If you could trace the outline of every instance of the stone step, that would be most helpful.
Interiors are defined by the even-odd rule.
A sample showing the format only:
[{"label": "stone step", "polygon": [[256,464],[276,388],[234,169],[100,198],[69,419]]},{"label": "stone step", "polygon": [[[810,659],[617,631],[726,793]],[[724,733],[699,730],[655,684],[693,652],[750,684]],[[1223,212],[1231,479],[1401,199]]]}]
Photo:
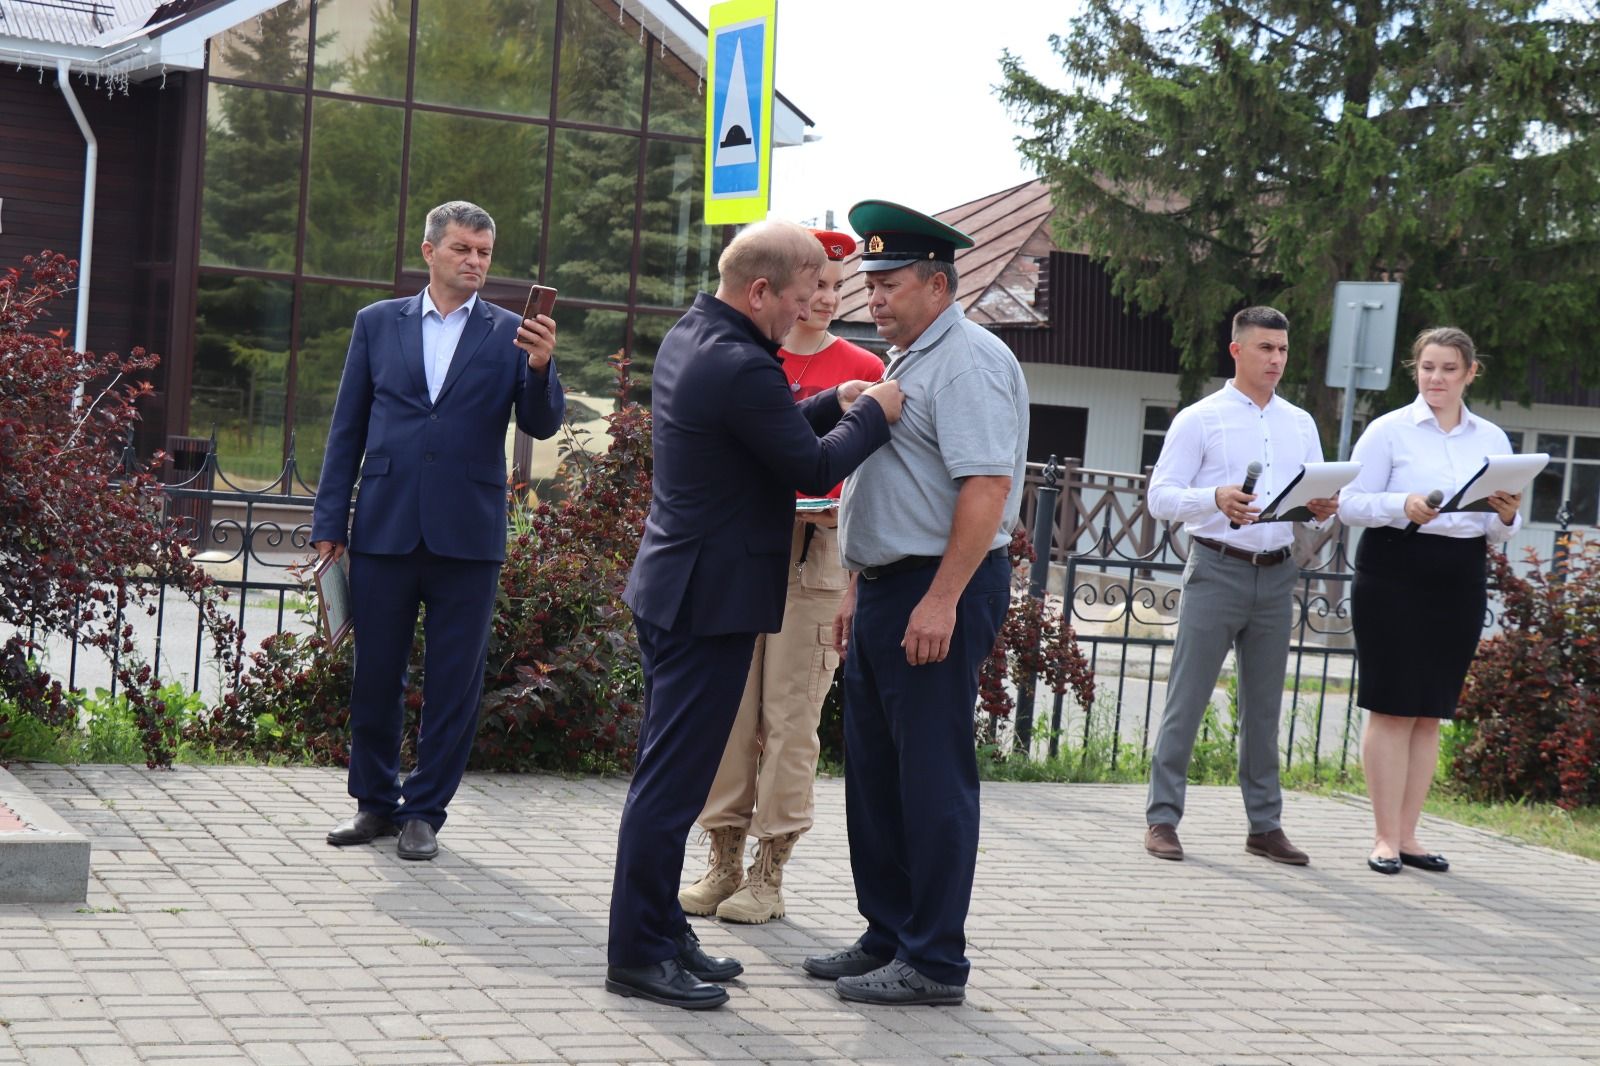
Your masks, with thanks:
[{"label": "stone step", "polygon": [[48,902],[81,902],[87,899],[91,844],[7,771],[0,767],[0,904]]}]

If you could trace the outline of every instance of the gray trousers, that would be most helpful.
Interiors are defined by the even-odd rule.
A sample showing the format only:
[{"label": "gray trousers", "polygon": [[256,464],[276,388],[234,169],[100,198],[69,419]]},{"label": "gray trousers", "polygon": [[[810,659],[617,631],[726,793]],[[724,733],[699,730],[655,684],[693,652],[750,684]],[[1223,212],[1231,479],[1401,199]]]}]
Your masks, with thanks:
[{"label": "gray trousers", "polygon": [[1183,814],[1188,768],[1199,727],[1230,647],[1235,653],[1239,683],[1239,778],[1251,834],[1278,829],[1283,805],[1279,777],[1278,735],[1298,567],[1290,560],[1266,568],[1228,557],[1195,543],[1185,571],[1175,646],[1169,677],[1167,700],[1153,750],[1147,806],[1147,824],[1179,823]]}]

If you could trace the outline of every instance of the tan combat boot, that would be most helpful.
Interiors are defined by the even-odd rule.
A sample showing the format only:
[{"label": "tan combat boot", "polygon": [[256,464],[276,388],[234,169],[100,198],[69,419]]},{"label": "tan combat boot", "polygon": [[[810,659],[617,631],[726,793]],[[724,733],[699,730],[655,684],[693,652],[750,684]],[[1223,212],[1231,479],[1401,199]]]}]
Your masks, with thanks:
[{"label": "tan combat boot", "polygon": [[742,880],[742,861],[746,831],[739,827],[724,827],[709,831],[710,841],[709,867],[706,873],[692,885],[680,890],[678,898],[684,913],[707,917],[715,913],[718,906],[739,888]]},{"label": "tan combat boot", "polygon": [[783,867],[790,857],[800,834],[796,832],[758,840],[755,860],[750,867],[745,885],[717,906],[716,915],[719,919],[740,923],[759,924],[786,915],[781,890]]}]

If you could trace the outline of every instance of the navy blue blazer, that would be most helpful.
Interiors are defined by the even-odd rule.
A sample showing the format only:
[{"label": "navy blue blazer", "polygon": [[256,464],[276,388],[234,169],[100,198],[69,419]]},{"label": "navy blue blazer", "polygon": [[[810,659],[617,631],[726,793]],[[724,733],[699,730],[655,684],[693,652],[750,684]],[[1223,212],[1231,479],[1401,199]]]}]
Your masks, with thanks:
[{"label": "navy blue blazer", "polygon": [[[377,302],[357,313],[333,414],[314,510],[311,539],[347,543],[356,552],[405,555],[422,543],[439,556],[504,562],[507,531],[506,431],[513,410],[519,427],[536,438],[548,439],[560,428],[565,399],[553,359],[543,373],[528,369],[526,352],[514,346],[520,317],[479,297],[465,327],[436,402],[429,402],[422,346],[422,295]],[[349,525],[351,493],[359,467],[360,485],[353,526]]]},{"label": "navy blue blazer", "polygon": [[778,631],[782,626],[796,491],[823,496],[890,438],[884,410],[873,400],[860,399],[841,417],[834,388],[796,404],[772,342],[745,315],[712,296],[701,292],[689,312],[665,335],[653,368],[653,496],[642,541],[623,597],[638,617],[665,630],[674,627],[687,598],[690,632],[699,635]]}]

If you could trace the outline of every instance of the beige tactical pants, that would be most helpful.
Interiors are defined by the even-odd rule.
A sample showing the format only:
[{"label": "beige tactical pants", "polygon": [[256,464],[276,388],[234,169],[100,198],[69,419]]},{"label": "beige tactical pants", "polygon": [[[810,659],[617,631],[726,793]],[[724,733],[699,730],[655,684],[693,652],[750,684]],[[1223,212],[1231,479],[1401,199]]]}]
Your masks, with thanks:
[{"label": "beige tactical pants", "polygon": [[707,830],[738,826],[760,840],[809,829],[813,823],[813,785],[820,746],[817,732],[822,707],[840,659],[832,647],[832,624],[849,579],[838,557],[837,530],[817,526],[802,569],[796,575],[806,524],[796,521],[792,542],[787,599],[781,632],[758,636],[742,701],[710,793],[698,823]]}]

